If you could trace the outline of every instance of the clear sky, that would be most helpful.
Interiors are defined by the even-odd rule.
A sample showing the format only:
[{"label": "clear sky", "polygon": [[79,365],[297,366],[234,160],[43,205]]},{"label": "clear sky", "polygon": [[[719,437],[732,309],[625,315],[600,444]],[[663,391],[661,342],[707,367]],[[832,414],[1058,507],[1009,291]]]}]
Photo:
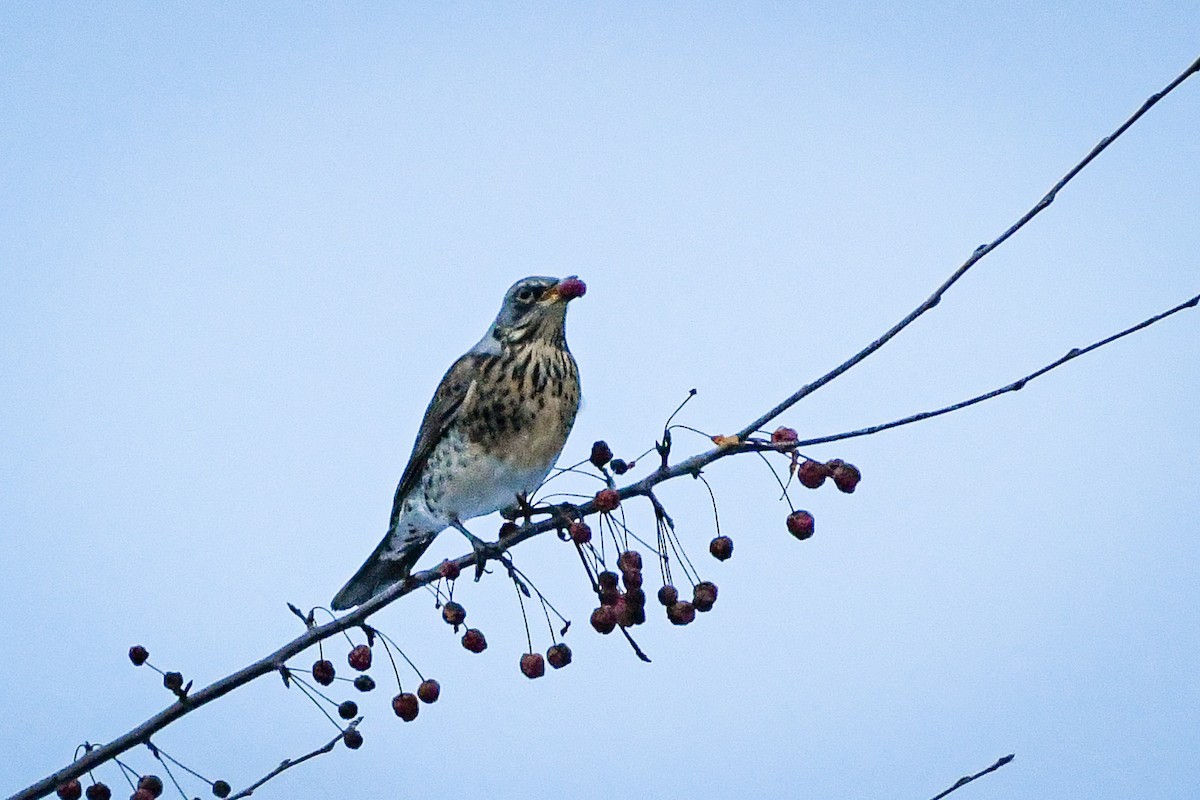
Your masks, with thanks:
[{"label": "clear sky", "polygon": [[[125,659],[134,642],[201,685],[265,654],[300,630],[284,603],[325,604],[379,539],[423,409],[443,370],[486,329],[508,284],[527,274],[580,274],[590,286],[567,320],[587,399],[564,458],[581,459],[597,437],[628,457],[644,450],[690,387],[700,390],[681,421],[713,433],[731,432],[870,341],[919,302],[977,246],[1005,229],[1100,138],[1200,54],[1200,8],[1195,3],[269,4],[8,3],[0,4],[0,594],[6,612],[0,793],[7,794],[68,761],[78,742],[112,737],[167,704],[156,677]],[[653,665],[585,625],[593,602],[573,551],[551,537],[516,550],[517,562],[571,619],[575,664],[531,683],[517,671],[525,643],[513,590],[496,576],[459,594],[492,646],[481,656],[465,653],[424,595],[399,602],[376,619],[443,688],[443,699],[406,725],[390,714],[391,679],[361,700],[366,744],[295,770],[260,792],[262,797],[926,797],[1011,751],[1017,761],[960,794],[965,798],[1187,798],[1200,791],[1200,447],[1200,318],[1192,311],[1049,375],[1021,392],[937,421],[812,450],[856,462],[865,476],[855,495],[799,490],[794,499],[817,516],[817,536],[800,544],[785,532],[777,487],[757,459],[726,460],[709,471],[736,555],[720,565],[705,553],[713,522],[703,486],[682,480],[661,490],[694,559],[722,591],[716,609],[686,629],[670,627],[655,608],[638,636]],[[880,422],[988,390],[1200,291],[1200,78],[1193,78],[1085,171],[1041,218],[982,264],[903,337],[781,419],[807,437]],[[243,689],[158,736],[156,743],[197,769],[240,786],[329,738],[333,726],[273,678]],[[428,560],[464,551],[462,537],[448,533]],[[653,533],[647,509],[630,504],[637,530]],[[677,435],[680,454],[707,443]]]}]

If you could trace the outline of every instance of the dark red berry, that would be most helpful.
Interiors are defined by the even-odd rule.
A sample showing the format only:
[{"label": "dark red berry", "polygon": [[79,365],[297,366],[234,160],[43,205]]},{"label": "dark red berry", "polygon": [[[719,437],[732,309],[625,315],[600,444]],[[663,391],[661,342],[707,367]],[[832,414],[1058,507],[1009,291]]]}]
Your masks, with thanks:
[{"label": "dark red berry", "polygon": [[431,704],[437,701],[440,695],[440,684],[435,679],[425,679],[420,684],[416,693],[419,700],[427,704]]},{"label": "dark red berry", "polygon": [[138,789],[143,789],[149,792],[153,798],[157,798],[162,794],[164,787],[162,780],[158,776],[150,774],[140,777],[138,784]]},{"label": "dark red berry", "polygon": [[163,681],[164,687],[173,692],[178,692],[182,689],[183,683],[183,676],[178,672],[172,671],[164,674]]},{"label": "dark red berry", "polygon": [[832,468],[832,477],[839,490],[845,493],[853,493],[861,478],[861,472],[853,465],[844,462]]},{"label": "dark red berry", "polygon": [[711,555],[720,561],[728,560],[733,555],[733,543],[731,538],[727,536],[718,536],[711,541],[709,548]]},{"label": "dark red berry", "polygon": [[714,583],[707,581],[702,581],[694,586],[693,599],[693,604],[698,612],[706,612],[711,610],[716,601],[718,592],[717,587]]},{"label": "dark red berry", "polygon": [[794,447],[798,440],[798,435],[796,431],[788,427],[781,426],[772,433],[771,440],[773,445],[784,447]]},{"label": "dark red berry", "polygon": [[355,678],[353,686],[360,692],[368,692],[376,688],[376,684],[373,678],[368,675],[360,675]]},{"label": "dark red berry", "polygon": [[541,677],[545,674],[545,662],[543,656],[539,653],[525,653],[520,660],[520,669],[525,676],[530,679],[535,679]]},{"label": "dark red berry", "polygon": [[645,623],[647,618],[644,604],[635,606],[631,605],[629,607],[630,610],[629,615],[633,625],[639,625]]},{"label": "dark red berry", "polygon": [[469,628],[464,634],[462,638],[462,646],[472,652],[479,653],[486,649],[487,645],[484,635],[479,629],[473,628]]},{"label": "dark red berry", "polygon": [[611,606],[616,604],[617,600],[621,597],[621,593],[617,587],[602,587],[597,595],[602,606]]},{"label": "dark red berry", "polygon": [[616,490],[607,488],[600,491],[595,495],[594,502],[597,510],[603,512],[609,512],[617,508],[620,502],[620,497]]},{"label": "dark red berry", "polygon": [[604,467],[612,459],[613,455],[612,451],[605,441],[600,440],[593,443],[589,461],[598,469]]},{"label": "dark red berry", "polygon": [[618,567],[624,572],[632,570],[640,570],[643,565],[642,557],[639,552],[632,550],[628,550],[621,553],[618,560]]},{"label": "dark red berry", "polygon": [[231,787],[229,783],[223,780],[218,780],[213,783],[212,790],[214,795],[219,798],[227,798],[231,792]]},{"label": "dark red berry", "polygon": [[443,619],[449,624],[455,627],[455,629],[465,621],[466,611],[462,605],[454,601],[449,601],[443,606],[442,613]]},{"label": "dark red berry", "polygon": [[154,800],[154,795],[149,792],[148,790],[139,788],[130,796],[130,800]]},{"label": "dark red berry", "polygon": [[78,800],[82,795],[82,787],[80,781],[76,779],[73,779],[59,785],[56,791],[57,796],[63,800]]},{"label": "dark red berry", "polygon": [[370,647],[364,644],[361,644],[354,647],[347,656],[350,667],[358,671],[364,671],[370,668],[372,661],[372,653]]},{"label": "dark red berry", "polygon": [[100,781],[89,786],[85,792],[85,796],[86,800],[111,800],[112,794],[110,788],[105,784]]},{"label": "dark red berry", "polygon": [[621,459],[612,459],[609,465],[611,470],[618,476],[625,474],[629,470],[632,465]]},{"label": "dark red berry", "polygon": [[363,735],[355,728],[346,731],[343,735],[343,740],[348,749],[358,750],[363,744]]},{"label": "dark red berry", "polygon": [[585,544],[591,541],[592,537],[592,532],[589,526],[585,523],[581,521],[575,521],[569,527],[569,534],[571,539],[577,544]]},{"label": "dark red berry", "polygon": [[643,576],[640,569],[628,570],[623,572],[623,581],[626,589],[640,589],[643,584]]},{"label": "dark red berry", "polygon": [[829,469],[825,465],[811,459],[809,459],[800,464],[797,470],[797,478],[801,484],[808,488],[813,489],[819,488],[824,482],[826,478],[830,473]]},{"label": "dark red berry", "polygon": [[799,510],[791,513],[787,518],[787,528],[795,537],[801,540],[805,540],[813,535],[815,527],[815,521],[812,515],[808,512],[804,510]]},{"label": "dark red berry", "polygon": [[643,589],[639,588],[634,588],[626,591],[622,596],[626,604],[633,608],[644,608],[646,601],[646,595]]},{"label": "dark red berry", "polygon": [[134,645],[129,650],[129,657],[132,663],[136,666],[140,666],[144,664],[149,657],[149,653],[147,649],[140,645]]},{"label": "dark red berry", "polygon": [[598,585],[602,588],[617,588],[619,577],[615,572],[609,571],[605,571],[597,574],[597,579]]},{"label": "dark red berry", "polygon": [[568,646],[564,643],[558,643],[553,645],[547,650],[546,657],[546,661],[555,669],[560,669],[571,663],[572,659],[572,652]]},{"label": "dark red berry", "polygon": [[457,563],[445,559],[439,566],[438,571],[440,576],[448,580],[454,580],[459,577],[461,570]]},{"label": "dark red berry", "polygon": [[636,624],[636,609],[625,601],[624,596],[621,596],[615,605],[611,606],[615,613],[617,624],[624,628],[631,627]]},{"label": "dark red berry", "polygon": [[415,720],[419,713],[419,704],[417,695],[410,693],[400,693],[395,696],[392,701],[392,706],[395,714],[403,720],[409,722]]},{"label": "dark red berry", "polygon": [[569,276],[558,283],[556,288],[558,296],[567,300],[571,300],[583,296],[586,292],[586,284],[576,276]]},{"label": "dark red berry", "polygon": [[684,601],[678,601],[667,608],[667,615],[669,620],[676,625],[687,625],[694,621],[696,612],[694,605],[690,602]]},{"label": "dark red berry", "polygon": [[341,718],[348,720],[354,718],[358,713],[358,706],[354,701],[346,700],[339,704],[338,709],[338,713]]},{"label": "dark red berry", "polygon": [[678,591],[673,585],[667,584],[660,588],[657,595],[659,602],[664,606],[668,607],[674,604],[678,599]]},{"label": "dark red berry", "polygon": [[590,620],[591,624],[595,630],[602,634],[609,634],[614,630],[617,624],[617,617],[613,606],[607,605],[602,605],[594,610],[591,615]]},{"label": "dark red berry", "polygon": [[335,678],[335,672],[334,665],[329,660],[318,660],[313,664],[312,673],[314,680],[321,685],[328,686],[332,684]]},{"label": "dark red berry", "polygon": [[510,520],[505,522],[500,526],[498,534],[500,538],[506,537],[516,533],[519,529],[515,522]]}]

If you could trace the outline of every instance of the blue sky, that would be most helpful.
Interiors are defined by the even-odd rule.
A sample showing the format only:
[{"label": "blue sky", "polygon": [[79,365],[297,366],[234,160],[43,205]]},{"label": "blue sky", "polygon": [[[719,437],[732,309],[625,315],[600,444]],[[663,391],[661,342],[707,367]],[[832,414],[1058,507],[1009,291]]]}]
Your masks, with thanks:
[{"label": "blue sky", "polygon": [[[564,458],[581,459],[597,437],[628,457],[644,450],[690,387],[700,390],[681,420],[712,433],[731,432],[870,341],[928,295],[976,246],[1004,230],[1096,142],[1200,54],[1200,10],[1188,3],[476,5],[122,4],[81,6],[4,2],[0,11],[0,520],[0,597],[8,611],[8,665],[0,712],[9,727],[0,785],[14,790],[69,760],[76,743],[119,734],[167,702],[154,677],[127,664],[127,646],[142,641],[159,664],[206,684],[299,632],[284,603],[324,604],[378,541],[423,408],[446,366],[482,334],[511,281],[528,274],[581,274],[590,292],[572,306],[567,333],[582,370],[585,404]],[[641,665],[619,640],[586,629],[592,603],[574,553],[552,538],[520,548],[516,561],[570,618],[574,665],[531,683],[516,670],[525,642],[511,587],[497,577],[459,591],[492,646],[479,657],[464,652],[424,596],[400,601],[376,619],[444,689],[413,725],[391,716],[388,683],[363,701],[365,747],[337,751],[268,785],[262,796],[378,796],[419,786],[424,797],[667,796],[926,797],[1010,751],[1017,761],[961,793],[964,798],[1193,797],[1200,783],[1200,617],[1198,320],[1191,312],[1076,362],[1017,393],[951,417],[812,451],[859,464],[865,479],[854,496],[800,490],[794,499],[817,515],[817,536],[798,544],[783,529],[786,508],[761,462],[728,460],[709,470],[736,556],[720,565],[704,553],[713,527],[706,493],[690,480],[662,489],[692,555],[722,590],[716,610],[682,630],[653,614],[638,638],[655,662]],[[1193,78],[1086,170],[1042,217],[980,265],[939,306],[884,350],[780,419],[807,437],[883,421],[985,391],[1196,293],[1200,86]],[[240,786],[326,739],[333,728],[278,681],[261,681],[166,731],[155,742],[194,767]],[[428,559],[463,551],[462,537],[445,536]],[[633,506],[633,520],[652,533],[648,510]],[[676,436],[679,453],[707,444]]]}]

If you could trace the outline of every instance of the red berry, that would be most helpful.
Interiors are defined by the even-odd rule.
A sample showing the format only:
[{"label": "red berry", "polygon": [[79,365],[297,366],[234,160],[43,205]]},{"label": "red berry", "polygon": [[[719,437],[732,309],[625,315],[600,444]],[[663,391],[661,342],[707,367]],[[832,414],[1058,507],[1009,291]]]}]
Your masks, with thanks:
[{"label": "red berry", "polygon": [[798,441],[798,435],[796,431],[788,427],[781,426],[772,433],[771,440],[773,445],[786,447],[795,445]]},{"label": "red berry", "polygon": [[339,716],[344,719],[349,720],[357,716],[358,712],[357,704],[353,701],[347,700],[339,704],[338,709]]},{"label": "red berry", "polygon": [[541,677],[545,674],[545,664],[543,656],[538,653],[525,653],[520,660],[520,669],[525,676],[530,679],[535,679]]},{"label": "red berry", "polygon": [[626,591],[622,596],[626,604],[635,609],[644,607],[646,603],[646,595],[643,589],[639,588],[634,588]]},{"label": "red berry", "polygon": [[440,695],[440,684],[435,679],[425,679],[420,684],[416,693],[419,700],[427,704],[431,704],[437,701]]},{"label": "red berry", "polygon": [[479,629],[473,628],[469,628],[464,634],[462,638],[462,643],[463,647],[474,653],[479,653],[486,649],[487,643],[483,633]]},{"label": "red berry", "polygon": [[707,581],[702,581],[694,586],[693,604],[698,612],[706,612],[712,609],[716,601],[718,592],[717,587],[714,583]]},{"label": "red berry", "polygon": [[157,776],[152,774],[143,776],[139,779],[138,785],[138,789],[143,789],[149,792],[153,798],[157,798],[162,794],[164,787],[162,780]]},{"label": "red berry", "polygon": [[787,518],[787,528],[795,537],[801,540],[805,540],[813,535],[815,526],[815,521],[812,515],[808,512],[804,510],[799,510],[791,513]]},{"label": "red berry", "polygon": [[139,788],[130,796],[130,800],[154,800],[154,795],[145,789]]},{"label": "red berry", "polygon": [[419,715],[419,705],[417,695],[410,693],[400,693],[395,696],[392,701],[392,706],[396,715],[406,722],[411,722]]},{"label": "red berry", "polygon": [[80,781],[75,778],[58,786],[56,793],[58,797],[64,800],[78,800],[82,795],[82,787]]},{"label": "red berry", "polygon": [[144,664],[149,657],[149,653],[147,649],[140,645],[135,645],[130,648],[128,654],[131,661],[135,666],[140,666]]},{"label": "red berry", "polygon": [[609,571],[605,571],[597,574],[597,579],[598,585],[602,588],[617,588],[619,577],[615,572]]},{"label": "red berry", "polygon": [[620,499],[618,492],[613,489],[606,488],[600,491],[595,495],[594,502],[596,509],[601,512],[609,512],[619,507]]},{"label": "red berry", "polygon": [[109,787],[100,781],[89,786],[85,792],[85,796],[87,800],[111,800],[112,793]]},{"label": "red berry", "polygon": [[696,609],[691,602],[683,601],[678,601],[667,608],[667,615],[669,620],[676,625],[687,625],[694,621],[696,613]]},{"label": "red berry", "polygon": [[833,468],[832,475],[833,479],[839,490],[845,493],[853,493],[861,478],[861,472],[853,465],[844,462]]},{"label": "red berry", "polygon": [[604,467],[612,459],[613,455],[612,451],[605,441],[600,440],[593,443],[589,461],[598,469]]},{"label": "red berry", "polygon": [[439,566],[438,571],[440,576],[448,580],[454,580],[459,577],[461,570],[457,564],[448,560],[444,560]]},{"label": "red berry", "polygon": [[731,538],[727,536],[718,536],[711,541],[709,549],[712,556],[721,561],[727,560],[732,556],[733,550],[733,543]]},{"label": "red berry", "polygon": [[569,300],[581,297],[586,293],[586,284],[576,276],[569,276],[558,283],[556,287],[557,293],[563,299]]},{"label": "red berry", "polygon": [[640,569],[628,570],[623,572],[623,579],[626,589],[640,589],[643,584],[643,576]]},{"label": "red berry", "polygon": [[363,735],[356,729],[349,729],[343,735],[343,740],[347,748],[354,750],[359,749],[363,743]]},{"label": "red berry", "polygon": [[591,615],[590,620],[591,624],[595,630],[602,634],[609,634],[614,630],[617,624],[617,617],[613,606],[609,605],[602,605],[594,610]]},{"label": "red berry", "polygon": [[813,489],[819,488],[824,482],[826,478],[830,473],[829,469],[825,465],[811,459],[807,459],[797,469],[797,478],[801,484],[808,488]]},{"label": "red berry", "polygon": [[515,522],[510,520],[505,522],[500,526],[498,534],[500,538],[506,537],[516,533],[519,529]]},{"label": "red berry", "polygon": [[577,544],[585,544],[591,541],[592,537],[592,532],[589,526],[585,523],[581,521],[575,521],[569,527],[569,534],[571,539]]},{"label": "red berry", "polygon": [[669,607],[678,601],[678,591],[674,586],[667,584],[660,588],[657,595],[659,602],[664,606]]},{"label": "red berry", "polygon": [[618,567],[624,572],[632,570],[640,570],[643,565],[642,557],[638,551],[628,550],[621,553],[618,560]]},{"label": "red berry", "polygon": [[454,601],[449,601],[443,607],[442,612],[443,620],[456,628],[465,621],[466,611],[462,605]]},{"label": "red berry", "polygon": [[621,594],[618,588],[614,587],[602,587],[598,593],[599,601],[602,606],[610,606],[615,605]]},{"label": "red berry", "polygon": [[356,689],[361,692],[368,692],[376,688],[376,684],[372,677],[364,674],[365,675],[360,675],[355,678],[353,684]]},{"label": "red berry", "polygon": [[624,628],[629,628],[636,624],[636,609],[625,601],[625,597],[621,596],[615,605],[611,606],[615,613],[617,624]]},{"label": "red berry", "polygon": [[311,671],[315,681],[321,685],[328,686],[332,684],[335,678],[335,671],[334,666],[329,660],[319,660],[314,663]]},{"label": "red berry", "polygon": [[609,466],[613,473],[619,476],[624,474],[634,465],[621,459],[612,459]]},{"label": "red berry", "polygon": [[547,650],[546,657],[546,661],[555,669],[560,669],[571,663],[572,659],[572,653],[569,647],[564,643],[558,643],[553,645]]},{"label": "red berry", "polygon": [[361,644],[354,647],[348,655],[348,662],[350,667],[358,671],[364,671],[370,668],[372,661],[372,653],[370,647],[364,644]]},{"label": "red berry", "polygon": [[176,671],[164,673],[163,680],[164,687],[173,692],[179,693],[182,689],[183,683],[183,678],[182,674]]},{"label": "red berry", "polygon": [[228,782],[222,780],[218,780],[213,783],[212,790],[214,795],[219,798],[227,798],[231,792],[231,787]]}]

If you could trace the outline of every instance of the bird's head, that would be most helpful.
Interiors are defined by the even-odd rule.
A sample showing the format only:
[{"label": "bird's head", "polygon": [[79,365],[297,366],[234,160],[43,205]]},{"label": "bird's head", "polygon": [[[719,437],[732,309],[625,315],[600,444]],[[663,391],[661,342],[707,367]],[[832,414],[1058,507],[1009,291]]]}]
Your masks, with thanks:
[{"label": "bird's head", "polygon": [[518,281],[507,291],[500,311],[488,332],[475,349],[487,352],[498,352],[500,344],[544,339],[565,346],[565,316],[568,302],[586,293],[586,285],[576,275],[561,279],[541,276],[531,276]]}]

